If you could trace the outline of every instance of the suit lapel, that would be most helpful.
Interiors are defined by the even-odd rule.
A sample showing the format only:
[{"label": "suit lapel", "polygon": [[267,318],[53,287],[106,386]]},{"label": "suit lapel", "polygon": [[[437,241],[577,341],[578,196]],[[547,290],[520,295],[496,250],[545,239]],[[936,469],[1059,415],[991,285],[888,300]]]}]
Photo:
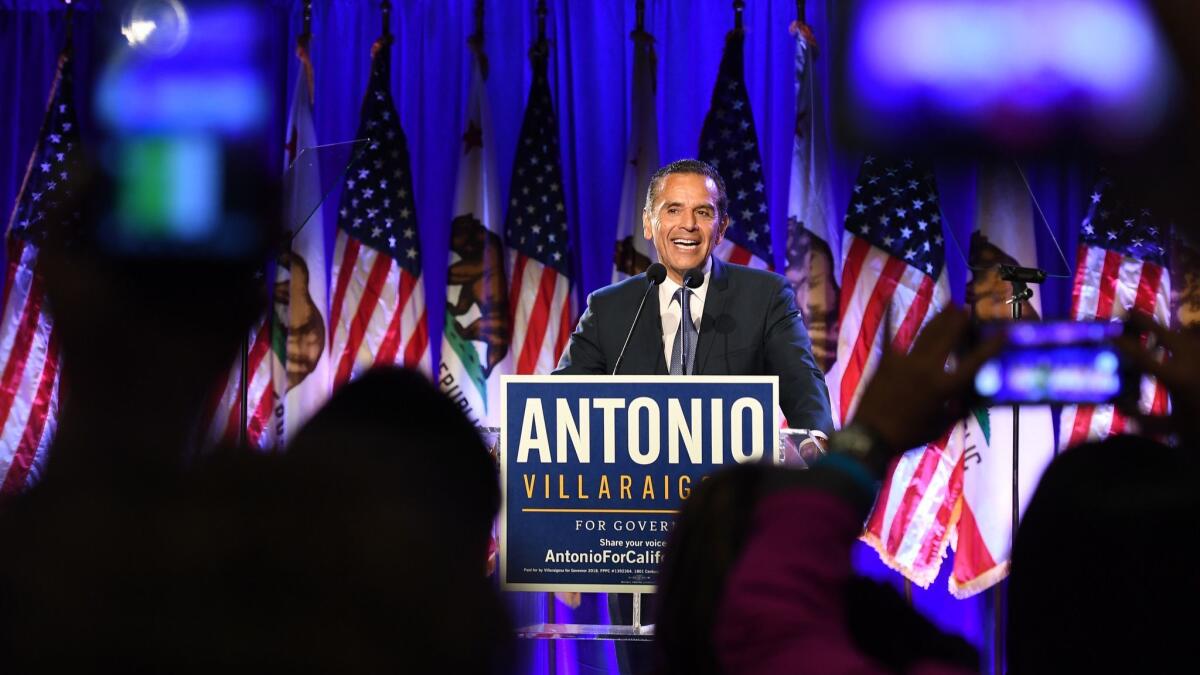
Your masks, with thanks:
[{"label": "suit lapel", "polygon": [[[663,353],[663,338],[658,291],[656,287],[647,298],[646,302],[622,364],[620,374],[648,374],[665,375],[669,373]],[[640,301],[639,296],[635,302]]]},{"label": "suit lapel", "polygon": [[712,260],[711,276],[704,304],[703,314],[698,339],[695,364],[693,374],[704,374],[708,357],[715,339],[717,318],[723,314],[726,301],[729,295],[728,291],[729,279],[727,266],[714,256]]},{"label": "suit lapel", "polygon": [[643,349],[653,349],[655,367],[652,374],[659,375],[668,375],[669,371],[664,355],[662,322],[658,288],[656,288],[647,300],[646,307],[643,314],[643,321],[649,324],[642,332],[645,336]]}]

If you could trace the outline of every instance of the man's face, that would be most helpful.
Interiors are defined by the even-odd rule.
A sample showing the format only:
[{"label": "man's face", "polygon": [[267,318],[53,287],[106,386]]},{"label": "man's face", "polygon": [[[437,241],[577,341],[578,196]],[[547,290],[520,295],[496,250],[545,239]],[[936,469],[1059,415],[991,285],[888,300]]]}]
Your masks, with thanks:
[{"label": "man's face", "polygon": [[703,265],[714,247],[721,241],[727,222],[718,218],[718,188],[713,180],[701,174],[681,173],[666,175],[649,212],[643,214],[644,237],[653,242],[659,257],[673,280],[680,284],[686,271]]}]

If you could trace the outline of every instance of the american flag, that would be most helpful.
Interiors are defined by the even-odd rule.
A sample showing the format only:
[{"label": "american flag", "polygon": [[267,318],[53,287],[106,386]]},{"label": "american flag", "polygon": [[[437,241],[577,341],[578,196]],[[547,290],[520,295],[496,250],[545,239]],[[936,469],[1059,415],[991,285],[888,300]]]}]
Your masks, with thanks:
[{"label": "american flag", "polygon": [[[1162,325],[1170,325],[1170,276],[1166,269],[1167,254],[1170,238],[1169,225],[1158,220],[1151,211],[1128,203],[1107,179],[1102,179],[1091,195],[1088,213],[1081,225],[1081,236],[1072,296],[1072,318],[1076,320],[1122,320],[1134,311],[1150,315]],[[1060,428],[1060,447],[1065,448],[1125,431],[1129,421],[1112,406],[1064,406]],[[1166,414],[1168,403],[1166,389],[1148,377],[1141,386],[1141,406],[1153,414]]]},{"label": "american flag", "polygon": [[533,78],[519,139],[511,184],[511,194],[505,222],[507,245],[512,251],[512,284],[509,297],[513,299],[514,309],[512,343],[515,355],[515,374],[550,373],[567,343],[574,323],[575,306],[571,285],[570,245],[555,117],[547,75],[547,51],[543,42],[533,50]]},{"label": "american flag", "polygon": [[[944,262],[944,248],[939,201],[932,173],[911,160],[888,161],[869,156],[864,161],[845,216],[844,254],[840,304],[842,310],[837,359],[830,380],[835,420],[841,426],[851,417],[865,384],[885,349],[908,351],[921,327],[951,300]],[[961,455],[961,434],[951,431],[926,447],[912,450],[901,457],[886,480],[863,537],[879,551],[884,561],[924,586],[932,582],[945,549],[954,504],[958,501],[952,477]]]},{"label": "american flag", "polygon": [[43,279],[39,263],[39,246],[45,244],[50,233],[48,217],[70,217],[77,225],[79,213],[66,214],[63,202],[71,195],[71,180],[80,167],[79,138],[74,102],[69,46],[60,57],[46,112],[7,230],[7,267],[0,339],[0,419],[3,425],[0,434],[0,495],[15,494],[37,481],[56,427],[60,377],[60,350],[58,334],[47,311]]},{"label": "american flag", "polygon": [[372,49],[372,69],[364,101],[358,136],[368,138],[368,144],[347,171],[340,202],[333,272],[335,283],[330,315],[333,380],[335,389],[374,364],[400,364],[429,371],[429,348],[419,242],[408,148],[389,88],[389,45],[379,41]]},{"label": "american flag", "polygon": [[720,259],[762,269],[774,269],[773,256],[762,164],[750,103],[744,78],[743,53],[743,31],[736,29],[728,33],[710,108],[702,129],[699,158],[716,167],[725,181],[729,200],[729,224],[723,240],[714,251]]}]

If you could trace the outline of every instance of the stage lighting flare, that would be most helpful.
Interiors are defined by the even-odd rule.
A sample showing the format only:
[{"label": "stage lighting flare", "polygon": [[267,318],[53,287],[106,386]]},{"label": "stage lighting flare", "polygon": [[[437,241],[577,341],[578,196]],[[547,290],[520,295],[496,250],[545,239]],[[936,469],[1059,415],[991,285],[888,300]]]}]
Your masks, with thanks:
[{"label": "stage lighting flare", "polygon": [[190,22],[186,7],[178,0],[138,0],[129,5],[122,17],[121,33],[125,38],[131,48],[159,56],[169,56],[178,52],[187,41],[190,30]]}]

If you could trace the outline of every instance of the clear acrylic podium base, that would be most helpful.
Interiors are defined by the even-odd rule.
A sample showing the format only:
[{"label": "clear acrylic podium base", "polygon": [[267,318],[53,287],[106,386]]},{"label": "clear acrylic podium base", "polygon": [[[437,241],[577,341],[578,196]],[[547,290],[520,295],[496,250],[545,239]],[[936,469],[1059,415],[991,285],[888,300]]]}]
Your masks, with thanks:
[{"label": "clear acrylic podium base", "polygon": [[517,629],[516,634],[519,639],[556,640],[560,639],[571,640],[600,640],[650,642],[654,640],[654,625],[635,626],[629,625],[581,624],[565,624],[543,623]]},{"label": "clear acrylic podium base", "polygon": [[654,624],[641,625],[642,593],[632,593],[632,625],[542,623],[517,629],[516,634],[519,639],[555,640],[561,639],[576,640],[603,640],[641,642],[651,642],[654,638]]}]

